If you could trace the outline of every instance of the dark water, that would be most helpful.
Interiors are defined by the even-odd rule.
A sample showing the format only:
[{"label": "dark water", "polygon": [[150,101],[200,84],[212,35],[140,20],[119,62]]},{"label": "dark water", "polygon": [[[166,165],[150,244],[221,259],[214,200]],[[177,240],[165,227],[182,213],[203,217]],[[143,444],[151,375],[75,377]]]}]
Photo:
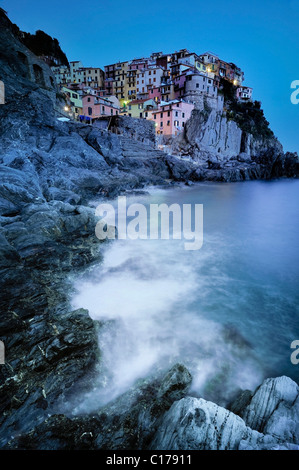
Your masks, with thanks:
[{"label": "dark water", "polygon": [[192,393],[225,405],[237,390],[247,388],[254,389],[265,377],[287,375],[299,381],[299,365],[293,365],[290,360],[292,340],[299,339],[299,253],[298,244],[299,222],[299,181],[283,180],[271,182],[252,182],[228,184],[202,184],[189,188],[178,188],[170,190],[153,190],[150,196],[130,197],[127,202],[158,203],[203,204],[204,216],[204,243],[199,251],[185,251],[181,240],[117,240],[105,247],[105,263],[92,269],[75,283],[77,293],[73,299],[73,306],[88,308],[92,318],[110,320],[100,333],[99,343],[103,353],[102,369],[94,389],[85,399],[77,411],[104,403],[128,389],[134,382],[158,369],[168,368],[177,361],[185,363],[193,374]]}]

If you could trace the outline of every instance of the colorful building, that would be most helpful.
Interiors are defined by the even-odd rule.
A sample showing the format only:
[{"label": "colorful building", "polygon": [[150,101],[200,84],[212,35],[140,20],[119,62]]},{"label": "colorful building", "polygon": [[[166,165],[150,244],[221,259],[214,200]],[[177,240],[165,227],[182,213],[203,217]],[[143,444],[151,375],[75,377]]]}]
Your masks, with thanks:
[{"label": "colorful building", "polygon": [[83,100],[83,111],[82,115],[88,120],[92,120],[100,118],[106,116],[113,116],[119,114],[119,107],[116,106],[115,102],[111,101],[107,98],[101,97],[97,97],[93,95],[89,94],[84,96],[82,102]]},{"label": "colorful building", "polygon": [[83,108],[82,95],[78,92],[82,90],[76,90],[76,91],[70,88],[63,86],[61,89],[62,93],[63,93],[67,96],[69,105],[71,108],[73,114],[74,114],[75,118],[77,118],[82,114]]},{"label": "colorful building", "polygon": [[148,119],[152,120],[155,123],[156,133],[168,137],[172,137],[178,135],[184,129],[186,121],[191,117],[192,110],[194,109],[194,105],[183,101],[176,100],[162,105],[156,110],[149,112]]},{"label": "colorful building", "polygon": [[150,110],[157,109],[157,103],[152,99],[144,99],[142,100],[136,100],[130,101],[127,105],[126,109],[125,114],[131,117],[140,118],[148,118]]},{"label": "colorful building", "polygon": [[55,79],[56,83],[59,85],[65,85],[69,83],[70,83],[71,79],[70,70],[67,66],[54,66],[50,68],[52,69]]},{"label": "colorful building", "polygon": [[253,89],[249,87],[243,86],[239,87],[238,87],[236,91],[236,96],[238,100],[243,101],[250,101],[252,98]]}]

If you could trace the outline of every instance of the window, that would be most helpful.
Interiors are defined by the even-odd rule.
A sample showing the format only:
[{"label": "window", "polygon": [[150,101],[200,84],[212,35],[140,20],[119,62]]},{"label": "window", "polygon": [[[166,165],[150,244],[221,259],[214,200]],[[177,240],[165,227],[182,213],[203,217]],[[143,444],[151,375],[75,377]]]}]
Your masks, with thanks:
[{"label": "window", "polygon": [[167,126],[170,126],[170,121],[167,121]]},{"label": "window", "polygon": [[131,110],[131,105],[130,106],[129,104],[128,109]]},{"label": "window", "polygon": [[102,106],[102,112],[105,113],[105,106]]},{"label": "window", "polygon": [[88,107],[88,115],[91,116],[92,114],[92,108],[90,107]]},{"label": "window", "polygon": [[178,102],[176,106],[179,107],[179,103]]},{"label": "window", "polygon": [[175,115],[177,118],[178,116],[178,112],[176,110]]},{"label": "window", "polygon": [[160,116],[163,117],[163,112],[162,113],[161,111]]},{"label": "window", "polygon": [[91,98],[89,96],[87,100],[89,103],[91,100]]},{"label": "window", "polygon": [[182,127],[185,127],[185,122],[182,122]]},{"label": "window", "polygon": [[145,112],[145,117],[148,117],[148,112]]},{"label": "window", "polygon": [[113,115],[113,109],[111,109],[111,115]]},{"label": "window", "polygon": [[199,83],[196,83],[196,88],[199,88]]},{"label": "window", "polygon": [[179,126],[179,122],[180,121],[176,120],[175,119],[174,124],[177,128]]},{"label": "window", "polygon": [[169,117],[170,117],[170,113],[171,114],[169,110],[167,114],[168,116]]},{"label": "window", "polygon": [[207,87],[207,91],[209,94],[209,87]]},{"label": "window", "polygon": [[161,120],[160,125],[161,129],[163,126],[163,122]]},{"label": "window", "polygon": [[154,119],[156,119],[156,114],[154,114]]},{"label": "window", "polygon": [[182,113],[182,118],[186,117],[185,116],[185,113]]}]

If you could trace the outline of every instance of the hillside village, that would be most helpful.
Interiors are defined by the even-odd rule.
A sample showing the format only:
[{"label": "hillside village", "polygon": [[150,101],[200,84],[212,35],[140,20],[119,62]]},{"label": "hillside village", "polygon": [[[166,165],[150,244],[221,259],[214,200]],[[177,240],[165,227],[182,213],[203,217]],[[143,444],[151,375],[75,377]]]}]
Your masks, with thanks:
[{"label": "hillside village", "polygon": [[53,65],[52,69],[58,85],[66,101],[65,112],[73,118],[79,121],[100,125],[103,120],[107,121],[108,117],[119,115],[150,120],[155,123],[156,134],[166,139],[177,135],[182,131],[194,108],[199,109],[204,109],[206,105],[219,111],[223,111],[224,101],[222,90],[224,80],[231,82],[236,98],[239,102],[251,101],[253,89],[243,85],[244,79],[244,72],[234,64],[223,61],[215,54],[208,52],[201,55],[183,49],[170,54],[153,53],[150,57],[115,63],[102,68],[86,67],[79,61],[73,61],[68,65]]}]

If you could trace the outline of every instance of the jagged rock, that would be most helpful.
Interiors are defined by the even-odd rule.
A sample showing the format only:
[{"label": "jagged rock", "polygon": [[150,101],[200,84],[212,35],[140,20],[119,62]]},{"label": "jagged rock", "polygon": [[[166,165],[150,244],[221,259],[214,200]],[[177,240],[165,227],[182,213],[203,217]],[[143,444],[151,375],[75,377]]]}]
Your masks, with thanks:
[{"label": "jagged rock", "polygon": [[[274,433],[261,434],[247,426],[243,419],[231,412],[211,402],[197,398],[187,397],[174,403],[170,409],[165,415],[152,442],[149,447],[152,450],[271,450],[299,450],[299,445],[293,444],[292,432],[278,435]],[[274,429],[277,429],[275,424]]]},{"label": "jagged rock", "polygon": [[264,430],[265,433],[270,434],[284,441],[289,441],[287,442],[298,444],[298,450],[299,448],[299,394],[296,400],[293,405],[283,400],[274,411],[268,420]]},{"label": "jagged rock", "polygon": [[[273,379],[266,379],[260,387],[255,392],[250,402],[241,414],[242,417],[248,426],[260,432],[270,432],[273,434],[276,427],[276,419],[277,421],[277,436],[284,436],[285,433],[293,435],[294,442],[299,442],[298,426],[294,425],[293,420],[298,414],[298,403],[299,387],[294,381],[287,377],[284,376]],[[281,417],[286,410],[285,418],[281,419]],[[290,423],[291,426],[289,430]]]},{"label": "jagged rock", "polygon": [[250,402],[252,398],[253,394],[250,390],[243,390],[238,396],[229,407],[229,410],[233,412],[233,413],[237,415],[241,415],[243,412],[245,408]]},{"label": "jagged rock", "polygon": [[[189,154],[196,161],[209,163],[208,171],[204,172],[203,179],[223,181],[238,181],[254,179],[268,179],[281,176],[298,177],[299,173],[299,159],[297,153],[284,153],[281,143],[273,136],[265,135],[255,135],[242,131],[236,122],[231,119],[225,113],[213,109],[204,111],[193,110],[191,118],[187,122],[183,133],[174,139],[172,146],[176,153]],[[231,165],[231,170],[226,172],[226,168],[233,159],[236,165]]]},{"label": "jagged rock", "polygon": [[237,449],[242,439],[248,435],[248,428],[242,419],[225,409],[218,406],[212,402],[208,402],[202,399],[188,397],[173,404],[171,408],[166,414],[150,447],[151,449],[168,450],[230,450]]},{"label": "jagged rock", "polygon": [[166,375],[153,380],[144,380],[116,400],[102,408],[92,415],[72,418],[61,415],[53,415],[31,431],[17,435],[9,443],[6,448],[50,450],[55,449],[110,449],[145,449],[151,440],[163,415],[170,407],[174,401],[185,396],[191,383],[191,375],[183,365],[176,364]]},{"label": "jagged rock", "polygon": [[[35,424],[44,423],[19,446],[39,448],[95,448],[147,448],[165,413],[174,401],[184,397],[191,379],[184,366],[177,366],[163,379],[144,383],[121,399],[111,404],[96,417],[72,418],[57,415],[57,403],[69,396],[74,388],[79,389],[78,378],[82,377],[81,386],[88,386],[100,354],[97,342],[97,324],[90,319],[87,311],[71,312],[67,296],[68,286],[67,275],[101,258],[99,242],[94,234],[96,219],[87,205],[89,201],[115,196],[128,190],[138,190],[149,184],[169,184],[169,180],[189,182],[204,180],[230,181],[296,174],[297,158],[293,153],[285,157],[278,142],[248,138],[243,153],[238,147],[243,138],[235,124],[218,115],[206,113],[190,123],[190,142],[181,142],[181,149],[204,161],[192,162],[168,155],[126,135],[118,136],[79,123],[58,121],[63,103],[59,101],[51,70],[19,41],[12,25],[0,9],[0,68],[6,91],[6,103],[0,106],[0,246],[1,288],[0,309],[1,340],[6,344],[6,364],[0,368],[0,446],[4,445],[13,436],[27,433]],[[296,435],[297,406],[283,398],[273,416],[260,410],[261,420],[275,434],[275,418],[279,424],[279,435],[289,438]],[[228,415],[233,435],[226,439],[227,426],[221,445],[235,446],[244,426],[238,417]],[[249,149],[255,161],[237,161],[239,153],[248,154]],[[207,161],[213,157],[221,164],[216,168],[208,168]],[[283,422],[283,411],[291,422],[289,429]],[[124,125],[132,132],[134,119]],[[228,412],[220,411],[224,420]],[[45,422],[47,414],[55,415]],[[201,139],[205,145],[201,150]]]}]

